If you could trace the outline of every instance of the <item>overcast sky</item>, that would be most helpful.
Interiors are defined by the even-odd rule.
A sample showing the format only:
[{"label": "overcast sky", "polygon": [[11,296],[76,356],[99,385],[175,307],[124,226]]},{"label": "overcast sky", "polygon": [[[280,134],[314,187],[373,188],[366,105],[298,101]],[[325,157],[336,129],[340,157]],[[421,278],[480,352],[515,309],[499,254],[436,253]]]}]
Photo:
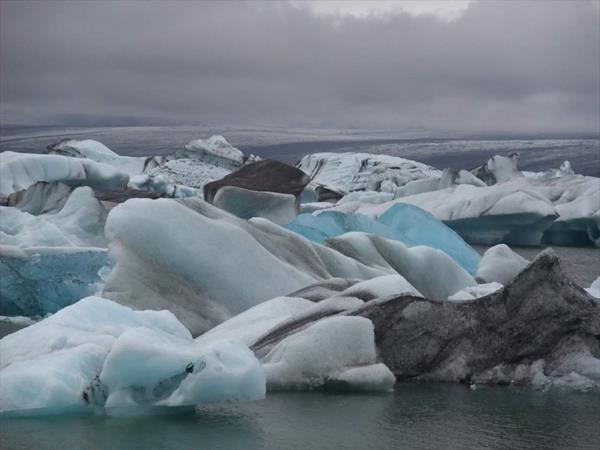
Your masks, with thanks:
[{"label": "overcast sky", "polygon": [[328,126],[374,128],[417,128],[480,132],[600,132],[600,3],[596,1],[496,2],[487,1],[429,2],[233,2],[29,2],[0,1],[0,119],[1,123],[54,124],[155,122],[277,126]]}]

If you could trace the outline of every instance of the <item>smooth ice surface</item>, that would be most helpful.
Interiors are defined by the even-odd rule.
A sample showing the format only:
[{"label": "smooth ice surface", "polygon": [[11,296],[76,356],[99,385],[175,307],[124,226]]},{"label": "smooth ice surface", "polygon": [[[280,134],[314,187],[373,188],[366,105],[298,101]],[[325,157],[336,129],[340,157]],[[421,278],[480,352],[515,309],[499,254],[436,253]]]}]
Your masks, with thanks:
[{"label": "smooth ice surface", "polygon": [[510,283],[530,262],[510,249],[510,247],[504,244],[499,244],[486,250],[478,265],[476,276],[486,283],[497,282],[503,285]]},{"label": "smooth ice surface", "polygon": [[386,239],[376,235],[352,232],[330,239],[327,245],[359,261],[367,263],[382,270],[391,270],[403,276],[419,293],[428,298],[444,300],[450,295],[468,286],[473,286],[477,284],[473,277],[444,252],[429,247],[419,246],[409,248],[401,242]]},{"label": "smooth ice surface", "polygon": [[486,283],[475,286],[470,286],[463,289],[459,291],[448,297],[448,301],[453,301],[470,300],[486,296],[498,290],[504,288],[502,284],[495,282],[489,282],[491,283]]},{"label": "smooth ice surface", "polygon": [[125,408],[130,412],[141,411],[150,406],[175,406],[192,405],[208,401],[262,399],[265,389],[265,378],[261,366],[247,347],[234,341],[216,341],[203,346],[194,346],[189,332],[169,311],[135,311],[100,297],[88,297],[44,320],[3,338],[0,342],[0,411],[5,414],[19,410],[30,410],[25,413],[58,412],[76,409],[83,411],[90,407]]},{"label": "smooth ice surface", "polygon": [[310,310],[315,307],[315,302],[301,298],[289,297],[284,296],[265,301],[235,316],[211,329],[197,338],[196,343],[201,343],[215,339],[228,337],[236,339],[250,346],[260,337],[271,329],[283,322],[289,320]]},{"label": "smooth ice surface", "polygon": [[48,153],[80,158],[87,158],[94,161],[111,165],[131,175],[141,174],[144,170],[147,158],[143,157],[136,157],[122,156],[114,152],[101,142],[90,139],[82,140],[66,139],[54,145],[49,149]]},{"label": "smooth ice surface", "polygon": [[366,281],[358,282],[337,295],[341,297],[355,297],[353,296],[375,298],[393,295],[409,294],[417,296],[423,295],[401,275],[396,274],[394,275],[387,275],[376,277]]},{"label": "smooth ice surface", "polygon": [[600,275],[586,290],[589,294],[595,297],[600,299]]},{"label": "smooth ice surface", "polygon": [[322,243],[331,238],[348,232],[359,231],[376,234],[389,239],[401,241],[409,247],[423,245],[442,250],[450,256],[470,273],[474,274],[480,258],[476,251],[469,246],[458,234],[429,213],[416,206],[403,204],[394,204],[377,218],[371,218],[362,214],[348,214],[336,211],[320,211],[314,214],[303,214],[298,217],[286,227],[316,242]]},{"label": "smooth ice surface", "polygon": [[294,195],[288,194],[250,190],[234,186],[223,186],[218,190],[213,199],[212,204],[243,219],[249,219],[253,217],[262,217],[281,225],[286,224],[294,220],[298,214],[298,208],[296,204],[296,199]]},{"label": "smooth ice surface", "polygon": [[125,172],[117,169],[110,165],[88,159],[54,155],[28,154],[7,151],[0,153],[0,194],[6,195],[23,190],[38,182],[62,182],[74,186],[82,185],[106,189],[124,189],[127,185],[130,176]]},{"label": "smooth ice surface", "polygon": [[109,252],[113,267],[105,283],[104,296],[138,309],[170,309],[195,335],[204,332],[227,319],[263,301],[289,293],[319,281],[335,277],[366,279],[390,273],[390,269],[384,271],[370,267],[329,248],[314,243],[265,219],[242,220],[198,199],[175,200],[169,199],[132,199],[112,209],[106,223],[105,233],[109,243]]},{"label": "smooth ice surface", "polygon": [[[323,319],[313,324],[304,330],[287,337],[274,347],[262,360],[267,378],[268,389],[310,389],[334,387],[340,382],[350,388],[377,390],[390,390],[396,380],[385,366],[376,364],[376,350],[374,340],[374,330],[371,321],[365,318],[344,316]],[[360,368],[360,370],[348,371],[354,368]]]}]

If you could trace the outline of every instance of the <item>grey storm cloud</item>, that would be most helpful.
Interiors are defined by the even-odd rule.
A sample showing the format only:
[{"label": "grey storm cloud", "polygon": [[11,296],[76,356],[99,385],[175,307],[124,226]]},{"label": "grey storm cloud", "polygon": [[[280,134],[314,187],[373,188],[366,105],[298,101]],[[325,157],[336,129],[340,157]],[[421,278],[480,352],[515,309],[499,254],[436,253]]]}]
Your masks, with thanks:
[{"label": "grey storm cloud", "polygon": [[600,131],[600,9],[597,3],[586,1],[512,2],[474,2],[455,20],[441,20],[434,16],[397,13],[359,17],[320,15],[302,5],[279,2],[52,2],[2,1],[0,5],[0,120],[4,123],[56,123],[67,120],[77,123],[78,118],[156,120],[174,123],[240,124],[274,126],[412,127],[473,131]]}]

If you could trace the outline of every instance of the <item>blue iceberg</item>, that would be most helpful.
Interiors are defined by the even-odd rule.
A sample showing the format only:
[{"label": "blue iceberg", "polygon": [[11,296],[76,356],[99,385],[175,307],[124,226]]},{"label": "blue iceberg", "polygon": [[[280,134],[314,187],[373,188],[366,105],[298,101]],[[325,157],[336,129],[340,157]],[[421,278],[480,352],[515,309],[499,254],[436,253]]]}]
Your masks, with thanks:
[{"label": "blue iceberg", "polygon": [[398,203],[376,219],[360,214],[347,214],[337,211],[323,211],[316,215],[308,214],[301,214],[293,221],[284,227],[299,234],[314,242],[322,243],[331,238],[350,232],[365,232],[379,235],[388,239],[397,240],[402,242],[409,247],[424,245],[444,251],[473,276],[476,272],[480,258],[479,254],[454,231],[429,213],[413,205]]}]

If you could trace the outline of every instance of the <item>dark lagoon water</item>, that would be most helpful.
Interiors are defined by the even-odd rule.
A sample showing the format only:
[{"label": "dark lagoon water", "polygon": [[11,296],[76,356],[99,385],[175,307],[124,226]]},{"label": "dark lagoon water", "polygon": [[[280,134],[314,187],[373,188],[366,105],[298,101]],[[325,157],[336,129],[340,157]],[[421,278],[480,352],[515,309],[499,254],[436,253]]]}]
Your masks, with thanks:
[{"label": "dark lagoon water", "polygon": [[225,449],[319,450],[366,449],[598,449],[600,444],[600,394],[563,391],[542,391],[513,387],[480,387],[474,390],[460,385],[442,384],[399,384],[392,394],[333,394],[313,392],[295,393],[269,393],[265,400],[246,403],[213,405],[200,408],[194,413],[140,417],[74,416],[1,419],[0,426],[3,449],[71,450],[88,449],[138,450],[147,449]]}]

